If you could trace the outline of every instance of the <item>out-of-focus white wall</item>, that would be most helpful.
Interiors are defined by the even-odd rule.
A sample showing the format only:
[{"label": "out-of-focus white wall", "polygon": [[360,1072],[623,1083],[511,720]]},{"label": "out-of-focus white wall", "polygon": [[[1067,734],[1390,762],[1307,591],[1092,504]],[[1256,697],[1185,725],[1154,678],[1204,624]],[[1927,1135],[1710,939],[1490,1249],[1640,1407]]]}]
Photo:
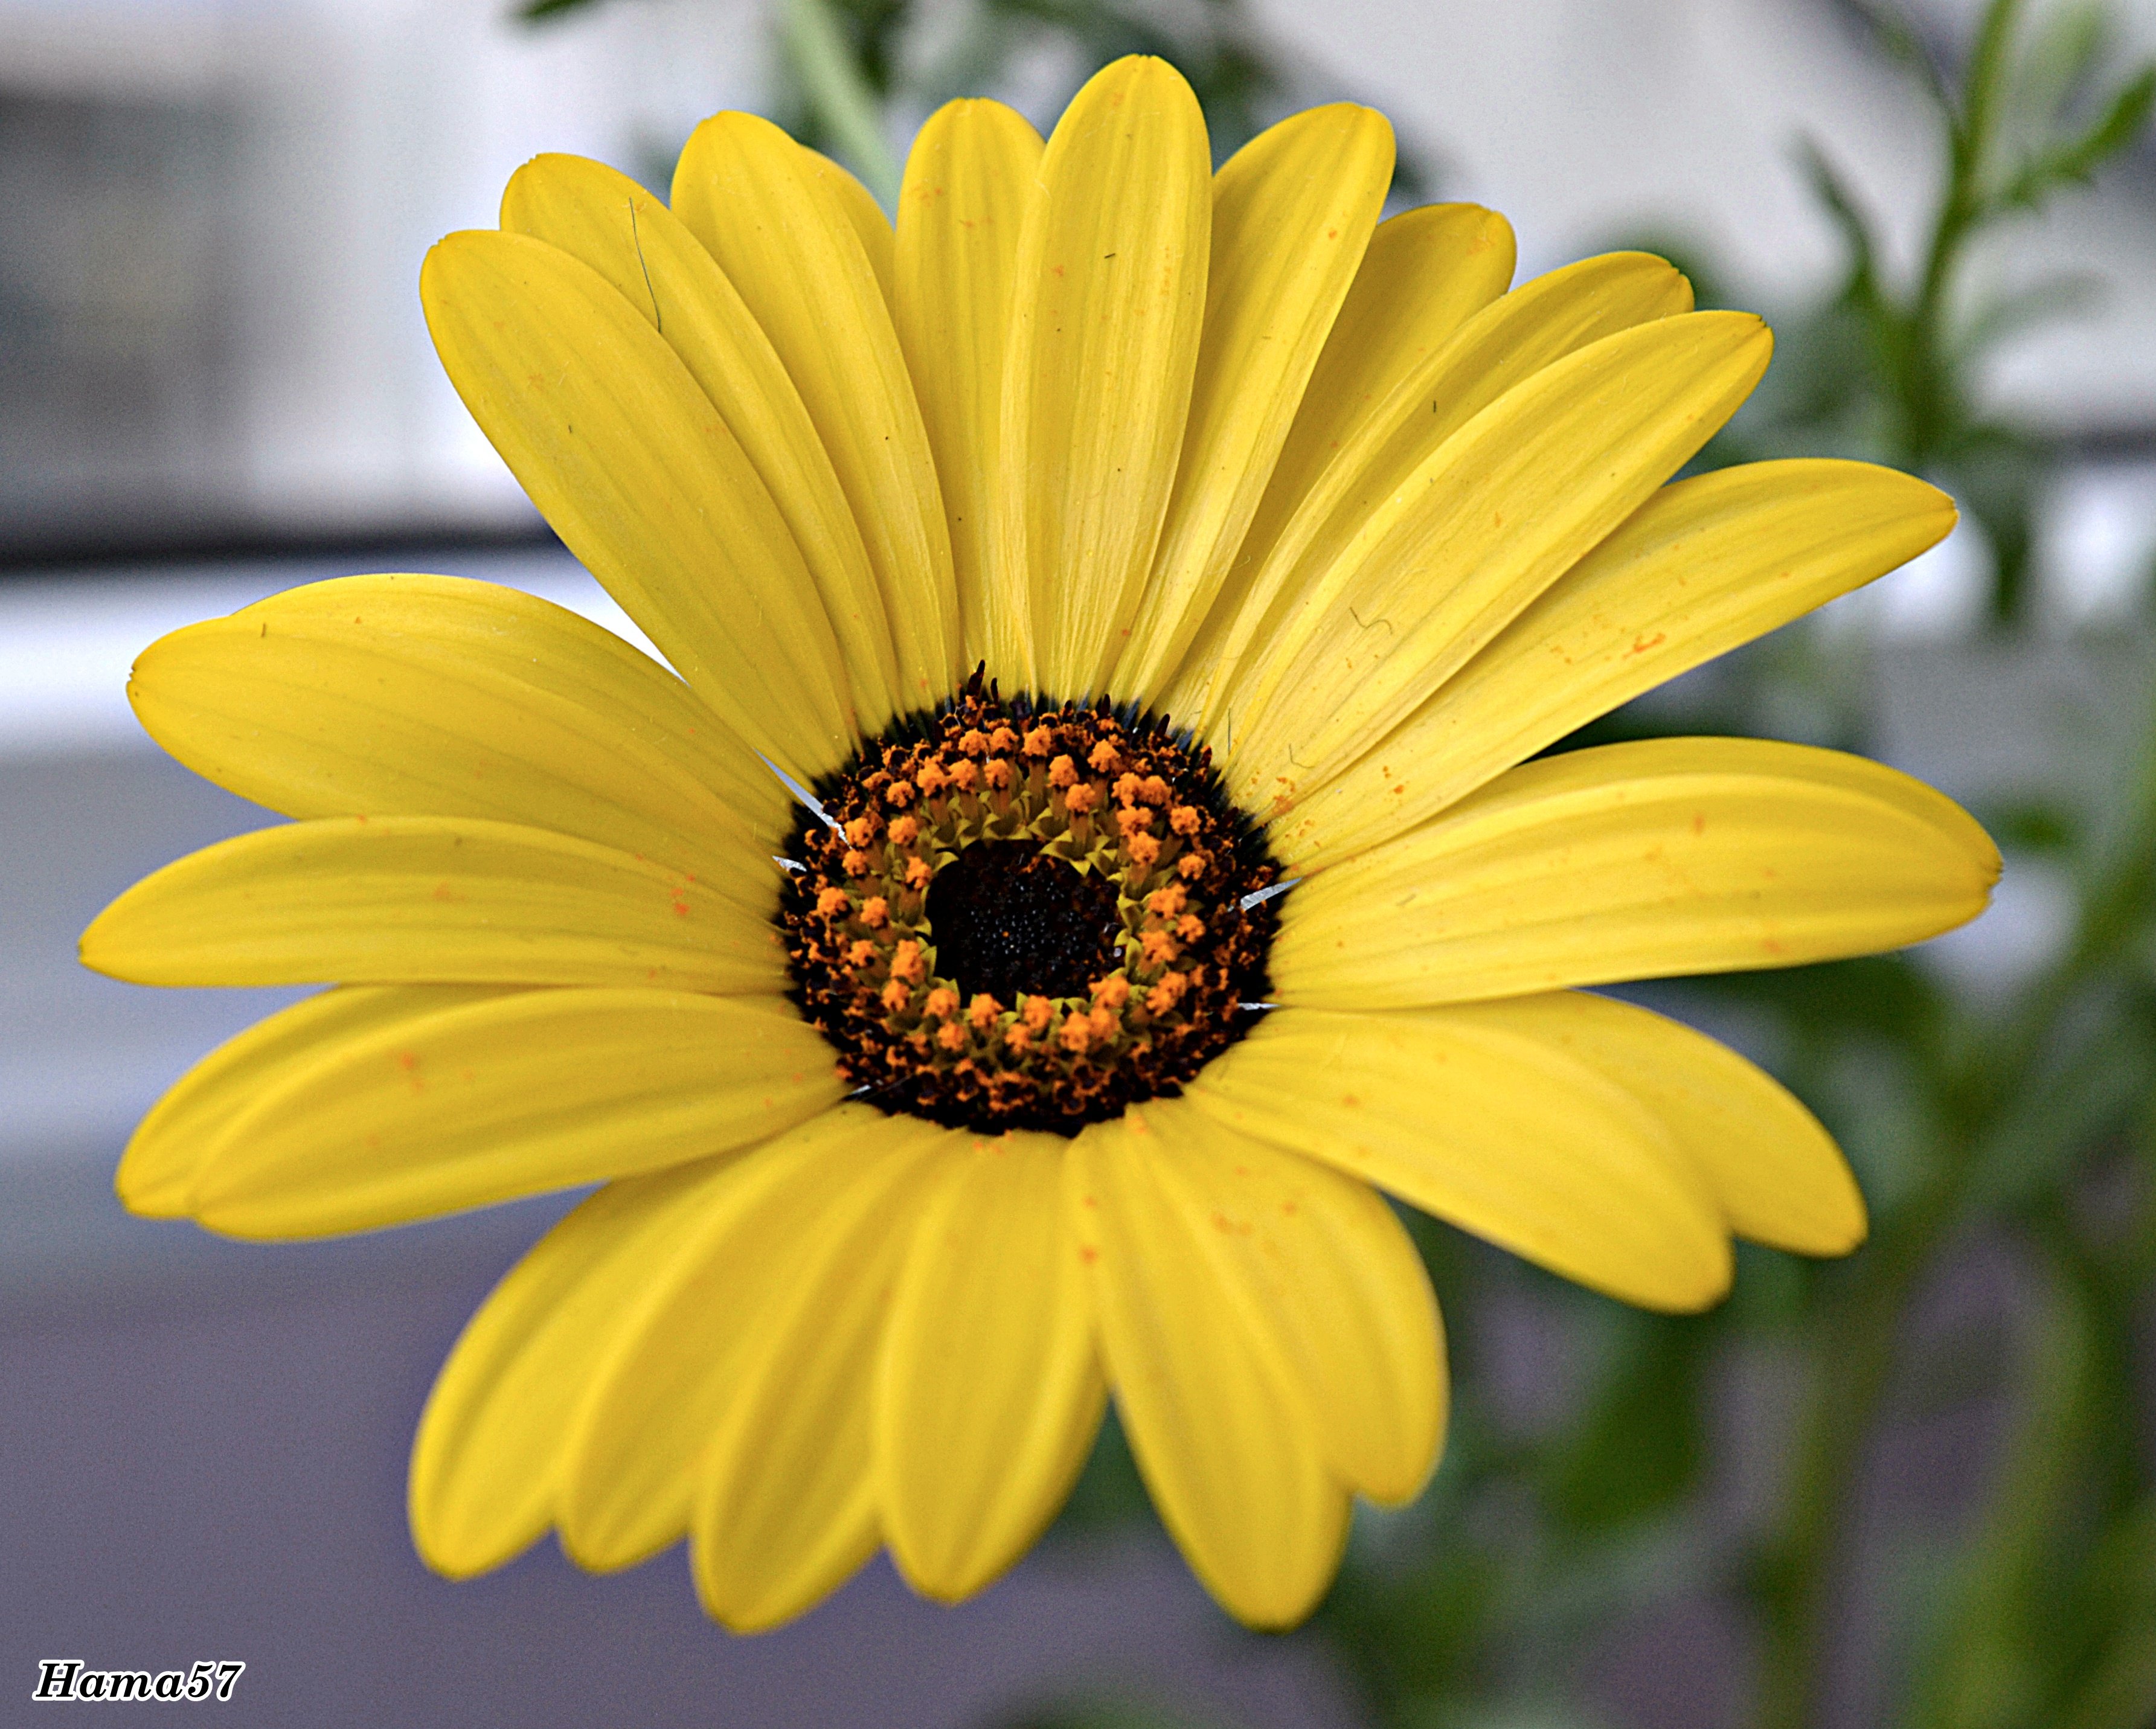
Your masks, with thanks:
[{"label": "out-of-focus white wall", "polygon": [[[493,223],[501,185],[521,162],[546,149],[590,154],[635,172],[667,162],[696,118],[717,106],[751,104],[762,86],[766,8],[757,0],[637,0],[554,26],[515,27],[510,0],[0,0],[0,106],[79,116],[65,139],[96,138],[100,116],[198,116],[218,146],[201,172],[220,177],[188,218],[212,233],[179,238],[215,282],[181,310],[217,326],[205,334],[208,433],[175,428],[155,505],[211,519],[327,530],[521,521],[529,509],[441,376],[420,317],[416,278],[426,249],[444,232]],[[33,346],[46,330],[76,331],[92,348],[134,329],[110,312],[138,274],[137,299],[156,300],[162,261],[138,198],[141,164],[100,162],[12,164],[23,197],[0,219],[15,280],[0,280],[0,306],[19,315],[0,334]],[[64,486],[28,495],[26,475],[4,501],[50,516],[94,512],[136,473],[99,467],[130,418],[122,377],[110,433],[85,420],[78,451],[45,453],[70,464]]]}]

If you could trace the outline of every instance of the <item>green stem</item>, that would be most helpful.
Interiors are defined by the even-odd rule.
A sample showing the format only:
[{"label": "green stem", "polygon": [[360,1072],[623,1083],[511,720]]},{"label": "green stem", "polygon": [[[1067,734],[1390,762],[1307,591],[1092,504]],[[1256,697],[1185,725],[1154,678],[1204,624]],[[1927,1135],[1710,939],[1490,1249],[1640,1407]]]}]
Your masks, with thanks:
[{"label": "green stem", "polygon": [[887,212],[896,207],[901,172],[883,131],[880,101],[862,76],[826,0],[782,0],[780,13],[783,41],[806,99],[838,147]]}]

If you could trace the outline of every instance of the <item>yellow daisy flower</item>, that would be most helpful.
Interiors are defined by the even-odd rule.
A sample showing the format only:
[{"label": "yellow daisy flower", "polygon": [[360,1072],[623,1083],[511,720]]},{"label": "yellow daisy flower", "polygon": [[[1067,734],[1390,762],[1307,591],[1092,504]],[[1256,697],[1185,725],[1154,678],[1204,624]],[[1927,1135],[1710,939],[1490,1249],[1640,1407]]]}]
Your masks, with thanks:
[{"label": "yellow daisy flower", "polygon": [[628,1567],[687,1536],[702,1600],[728,1626],[766,1628],[816,1603],[883,1546],[921,1593],[960,1599],[1009,1567],[1066,1496],[1111,1394],[1166,1526],[1219,1601],[1255,1625],[1295,1623],[1333,1574],[1354,1496],[1404,1501],[1433,1469],[1446,1411],[1439,1314],[1389,1193],[1601,1291],[1661,1310],[1698,1309],[1727,1287],[1731,1236],[1831,1254],[1863,1235],[1859,1193],[1821,1127],[1773,1080],[1699,1034],[1579,986],[1848,955],[1915,941],[1974,916],[1998,870],[1978,826],[1935,792],[1858,757],[1754,740],[1667,739],[1528,760],[1593,716],[1902,562],[1948,531],[1952,505],[1919,480],[1848,462],[1772,462],[1667,484],[1758,381],[1770,340],[1755,317],[1692,310],[1685,279],[1650,256],[1596,257],[1516,288],[1504,220],[1460,203],[1379,219],[1394,161],[1387,122],[1347,104],[1295,116],[1213,172],[1198,105],[1172,69],[1131,59],[1092,80],[1045,144],[1009,109],[961,101],[932,119],[909,160],[895,232],[856,182],[757,118],[725,113],[697,130],[666,204],[596,162],[543,156],[511,182],[499,230],[449,237],[423,273],[426,315],[456,387],[542,511],[675,670],[555,607],[485,584],[413,574],[325,582],[162,639],[141,658],[130,692],[150,734],[200,773],[297,819],[183,858],[121,896],[83,939],[89,965],[149,984],[333,984],[208,1056],[144,1121],[118,1173],[129,1206],[247,1238],[344,1233],[598,1182],[490,1296],[442,1370],[414,1444],[410,1516],[423,1556],[452,1576],[498,1566],[551,1528],[584,1567]]}]

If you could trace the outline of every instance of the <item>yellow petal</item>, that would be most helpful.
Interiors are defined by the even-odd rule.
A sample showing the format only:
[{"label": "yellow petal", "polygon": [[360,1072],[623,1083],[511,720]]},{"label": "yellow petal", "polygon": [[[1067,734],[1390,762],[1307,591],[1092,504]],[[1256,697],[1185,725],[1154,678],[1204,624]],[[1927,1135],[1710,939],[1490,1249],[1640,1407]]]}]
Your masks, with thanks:
[{"label": "yellow petal", "polygon": [[894,300],[896,267],[894,225],[865,185],[834,160],[803,146],[803,153],[809,159],[811,170],[828,189],[859,240],[887,306]]},{"label": "yellow petal", "polygon": [[672,206],[731,280],[786,367],[828,453],[865,542],[895,641],[901,710],[927,707],[951,691],[960,647],[950,544],[932,454],[883,289],[861,237],[842,170],[795,145],[780,129],[752,115],[725,112],[701,123],[684,148],[673,181]]},{"label": "yellow petal", "polygon": [[128,1210],[148,1217],[184,1217],[188,1213],[188,1191],[204,1155],[234,1117],[289,1075],[313,1060],[325,1044],[432,1015],[446,1007],[486,1000],[505,993],[476,986],[350,987],[327,991],[274,1013],[220,1046],[195,1065],[159,1099],[137,1126],[119,1164],[115,1188]]},{"label": "yellow petal", "polygon": [[788,1004],[653,990],[535,990],[456,1006],[318,1042],[312,1060],[294,1064],[233,1117],[198,1164],[188,1195],[191,1213],[209,1228],[243,1238],[311,1237],[379,1227],[603,1179],[629,1176],[760,1142],[834,1105],[850,1089],[838,1076],[829,1044]]},{"label": "yellow petal", "polygon": [[1312,390],[1382,390],[1374,403],[1363,408],[1345,399],[1317,399],[1311,430],[1294,432],[1245,541],[1247,549],[1188,656],[1171,700],[1176,712],[1202,719],[1229,746],[1245,736],[1255,685],[1309,594],[1377,517],[1389,519],[1418,495],[1411,489],[1435,454],[1480,414],[1557,362],[1614,335],[1688,310],[1691,295],[1683,277],[1661,260],[1632,253],[1592,259],[1543,276],[1486,305],[1424,357],[1392,376],[1371,377],[1344,359],[1332,382],[1321,374]]},{"label": "yellow petal", "polygon": [[430,251],[421,274],[421,297],[439,357],[467,407],[552,526],[701,696],[742,737],[801,778],[811,780],[843,759],[855,735],[837,641],[785,521],[725,422],[651,322],[593,270],[557,249],[523,235],[472,232],[451,235]]},{"label": "yellow petal", "polygon": [[[867,1106],[842,1104],[736,1161],[700,1201],[698,1224],[681,1250],[635,1293],[619,1334],[595,1365],[566,1441],[556,1515],[566,1551],[583,1567],[604,1570],[631,1565],[676,1541],[688,1527],[691,1503],[715,1435],[802,1285],[828,1265],[831,1241],[860,1231],[848,1195],[891,1197],[880,1186],[921,1170],[923,1158],[946,1145],[949,1132],[912,1116],[887,1116]],[[873,1511],[865,1447],[865,1403],[871,1364],[860,1367],[863,1406],[860,1500]],[[906,1219],[895,1213],[886,1219],[903,1249]],[[769,1557],[773,1566],[789,1566],[803,1558],[800,1549]]]},{"label": "yellow petal", "polygon": [[1155,1107],[1142,1107],[1088,1128],[1075,1142],[1066,1164],[1066,1194],[1081,1252],[1091,1267],[1109,1378],[1141,1472],[1166,1526],[1200,1581],[1229,1611],[1252,1626],[1281,1629],[1302,1620],[1330,1582],[1347,1532],[1348,1495],[1329,1469],[1306,1400],[1275,1356],[1253,1341],[1243,1291],[1224,1279],[1182,1206],[1163,1189],[1163,1171],[1183,1150],[1154,1131]]},{"label": "yellow petal", "polygon": [[793,1618],[835,1588],[872,1554],[880,1538],[870,1429],[873,1387],[892,1295],[937,1165],[966,1151],[966,1138],[916,1119],[888,1119],[873,1124],[844,1155],[828,1156],[812,1168],[816,1224],[790,1259],[782,1290],[760,1314],[733,1365],[732,1386],[701,1463],[690,1523],[692,1560],[700,1594],[709,1613],[735,1630],[760,1630]]},{"label": "yellow petal", "polygon": [[594,1365],[619,1330],[635,1297],[701,1218],[701,1203],[724,1169],[723,1162],[710,1162],[608,1185],[560,1221],[513,1267],[469,1321],[436,1378],[417,1429],[411,1462],[408,1507],[416,1547],[429,1567],[454,1579],[497,1567],[525,1548],[552,1523],[567,1425]]},{"label": "yellow petal", "polygon": [[131,887],[102,912],[81,938],[84,964],[131,983],[159,984],[418,983],[632,984],[729,993],[773,993],[783,989],[783,955],[769,919],[776,887],[730,884],[724,893],[692,876],[614,849],[528,827],[472,818],[331,818],[287,824],[239,836],[178,859]]},{"label": "yellow petal", "polygon": [[1543,1040],[1603,1074],[1638,1097],[1708,1182],[1737,1235],[1775,1247],[1817,1256],[1847,1253],[1866,1234],[1864,1203],[1849,1167],[1827,1131],[1800,1102],[1760,1069],[1710,1037],[1635,1005],[1578,992],[1495,1001],[1481,1008],[1490,1023]]},{"label": "yellow petal", "polygon": [[289,816],[429,815],[485,818],[546,828],[696,870],[749,872],[769,857],[786,829],[789,802],[778,781],[677,678],[617,638],[553,604],[486,583],[424,575],[357,577],[316,583],[162,637],[136,659],[128,694],[145,730],[181,762],[228,789]]},{"label": "yellow petal", "polygon": [[1368,1187],[1310,1160],[1280,1152],[1186,1106],[1163,1104],[1147,1111],[1147,1122],[1173,1150],[1155,1157],[1154,1180],[1245,1319],[1251,1336],[1298,1387],[1329,1466],[1348,1485],[1384,1503],[1410,1500],[1425,1483],[1443,1439],[1446,1398],[1443,1342],[1435,1302],[1421,1261],[1398,1219]]},{"label": "yellow petal", "polygon": [[802,555],[839,639],[861,730],[873,733],[886,725],[898,705],[898,682],[890,621],[850,505],[806,408],[770,341],[711,255],[665,204],[613,168],[572,155],[542,155],[514,175],[502,200],[502,227],[552,244],[593,269],[665,338],[718,413],[768,491]]},{"label": "yellow petal", "polygon": [[1983,910],[1999,869],[1997,851],[1972,819],[1943,796],[1887,767],[1842,753],[1749,739],[1681,738],[1586,749],[1522,765],[1418,830],[1315,874],[1290,895],[1270,966],[1277,1000],[1313,1007],[1391,1008],[1527,993],[1574,984],[1794,964],[1905,946],[1964,923]]},{"label": "yellow petal", "polygon": [[1003,420],[999,522],[1005,541],[1028,572],[1034,661],[1004,676],[1055,694],[1083,697],[1096,690],[1135,616],[1155,551],[1182,448],[1205,304],[1211,192],[1205,124],[1190,88],[1165,61],[1132,56],[1104,68],[1075,96],[1049,141],[1020,237]]},{"label": "yellow petal", "polygon": [[1430,456],[1291,602],[1278,633],[1263,642],[1264,664],[1235,679],[1228,699],[1246,719],[1235,746],[1235,788],[1246,803],[1291,794],[1308,770],[1321,773],[1373,745],[1581,556],[1631,514],[1740,404],[1763,372],[1771,343],[1764,326],[1748,314],[1699,313],[1657,321],[1615,335],[1552,365],[1494,403]]},{"label": "yellow petal", "polygon": [[[1019,628],[1025,618],[1024,587],[996,544],[994,476],[1000,448],[1001,394],[1020,223],[1044,146],[1025,119],[1000,103],[975,100],[951,102],[930,116],[909,154],[898,211],[894,311],[932,450],[949,521],[962,624],[963,669],[985,659],[998,668],[1021,664]],[[991,635],[992,613],[1004,635]]]},{"label": "yellow petal", "polygon": [[1129,639],[1116,662],[1112,685],[1119,699],[1149,704],[1181,659],[1224,579],[1278,456],[1305,387],[1368,243],[1391,180],[1394,154],[1391,126],[1375,111],[1344,103],[1305,111],[1267,130],[1235,154],[1214,178],[1204,325],[1181,456],[1154,565]]},{"label": "yellow petal", "polygon": [[[1464,325],[1509,289],[1517,255],[1513,231],[1502,215],[1471,203],[1445,203],[1411,208],[1378,225],[1309,382],[1267,490],[1265,506],[1275,533],[1363,423],[1409,378],[1416,377]],[[1263,555],[1271,545],[1269,535],[1261,545],[1245,544],[1245,554]]]},{"label": "yellow petal", "polygon": [[1713,1193],[1641,1101],[1599,1070],[1506,1018],[1511,1004],[1476,1004],[1362,1015],[1286,1008],[1268,1015],[1250,1035],[1207,1067],[1187,1090],[1192,1104],[1243,1131],[1333,1165],[1565,1277],[1630,1302],[1671,1311],[1702,1309],[1727,1291],[1732,1269],[1727,1235]]},{"label": "yellow petal", "polygon": [[1882,468],[1845,461],[1799,460],[1738,466],[1666,486],[1527,608],[1377,746],[1270,826],[1276,852],[1296,865],[1363,849],[1428,818],[1488,779],[1622,702],[1893,568],[1943,537],[1956,521],[1952,501],[1922,480]]},{"label": "yellow petal", "polygon": [[1060,1184],[1067,1142],[1048,1135],[1016,1134],[972,1142],[927,1206],[897,1285],[876,1378],[873,1444],[886,1534],[898,1566],[916,1590],[954,1603],[985,1587],[1023,1555],[1066,1498],[1099,1425],[1105,1398],[1088,1285],[1065,1218]]}]

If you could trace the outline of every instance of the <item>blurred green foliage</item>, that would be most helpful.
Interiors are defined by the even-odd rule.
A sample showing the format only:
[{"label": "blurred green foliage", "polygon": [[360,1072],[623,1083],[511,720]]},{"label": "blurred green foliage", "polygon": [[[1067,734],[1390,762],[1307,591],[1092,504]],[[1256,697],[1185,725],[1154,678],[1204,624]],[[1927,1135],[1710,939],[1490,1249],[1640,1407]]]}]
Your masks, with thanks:
[{"label": "blurred green foliage", "polygon": [[[1835,1674],[1876,1676],[1875,1721],[1912,1729],[2145,1729],[2156,1721],[2156,1480],[2144,1403],[2156,1210],[2156,705],[2138,725],[2107,724],[2040,799],[1978,811],[2015,862],[2040,863],[2064,888],[2071,916],[2041,965],[1979,992],[1905,956],[1658,987],[1652,1000],[1760,1052],[1849,1150],[1872,1208],[1872,1239],[1845,1262],[1824,1265],[1742,1245],[1732,1299],[1696,1318],[1645,1315],[1582,1291],[1419,1217],[1408,1217],[1446,1315],[1455,1393],[1445,1461],[1414,1506],[1360,1516],[1338,1583],[1307,1632],[1375,1729],[1559,1729],[1597,1722],[1581,1683],[1595,1653],[1677,1603],[1721,1603],[1749,1629],[1755,1655],[1746,1719],[1761,1729],[1854,1721],[1829,1698]],[[1979,369],[2001,341],[2086,300],[2095,285],[2063,278],[1983,299],[1970,259],[2136,141],[2156,100],[2156,66],[2114,79],[2102,8],[2056,5],[2031,24],[2016,0],[1989,0],[1974,42],[1951,71],[1900,14],[1844,0],[1936,120],[1943,173],[1917,269],[1897,280],[1865,200],[1822,141],[1803,146],[1810,184],[1844,239],[1846,271],[1821,304],[1778,321],[1781,355],[1761,390],[1699,465],[1785,454],[1851,454],[1920,471],[1952,491],[1989,549],[1993,648],[2010,655],[2035,642],[2035,517],[2061,453],[1984,404]],[[1076,79],[1123,52],[1162,54],[1191,78],[1224,155],[1283,104],[1292,81],[1235,0],[971,0],[932,54],[920,45],[916,0],[777,0],[783,77],[773,114],[850,162],[888,200],[896,184],[891,117],[993,85],[1027,52],[1059,46]],[[1622,711],[1567,744],[1674,731],[1772,733],[1863,749],[1873,729],[1863,645],[1799,625],[1741,653],[1676,695]],[[1867,1461],[1889,1424],[1974,1409],[2004,1437],[1972,1514],[1898,1557],[1866,1551]],[[1152,1518],[1129,1449],[1111,1419],[1055,1539],[1073,1547]],[[1005,1729],[1196,1729],[1168,1703],[1102,1694],[1026,1714]],[[1918,1309],[1974,1257],[2011,1300],[1947,1326]],[[1529,1330],[1552,1383],[1524,1402],[1500,1372]],[[530,0],[526,18],[559,16],[598,0]],[[1714,304],[1712,273],[1680,258]]]}]

